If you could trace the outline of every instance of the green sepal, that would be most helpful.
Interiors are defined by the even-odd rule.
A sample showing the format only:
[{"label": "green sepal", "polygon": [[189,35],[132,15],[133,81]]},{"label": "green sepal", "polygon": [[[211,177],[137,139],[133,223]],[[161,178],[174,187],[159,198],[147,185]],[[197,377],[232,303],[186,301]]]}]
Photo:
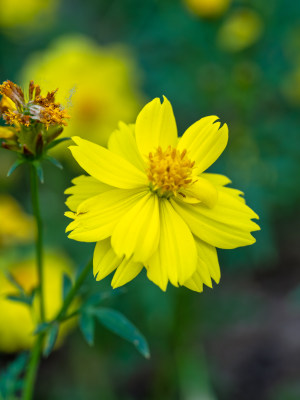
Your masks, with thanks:
[{"label": "green sepal", "polygon": [[10,168],[7,174],[7,178],[8,177],[21,165],[24,164],[25,160],[23,159],[20,159],[16,160]]},{"label": "green sepal", "polygon": [[52,148],[65,141],[71,140],[71,138],[69,137],[65,137],[58,139],[54,140],[47,145],[46,150],[47,151]]},{"label": "green sepal", "polygon": [[44,158],[47,160],[53,164],[53,165],[62,170],[63,170],[63,166],[58,160],[51,156],[48,155]]},{"label": "green sepal", "polygon": [[36,160],[32,162],[32,164],[35,168],[39,179],[41,183],[44,183],[44,175],[42,167],[40,161]]}]

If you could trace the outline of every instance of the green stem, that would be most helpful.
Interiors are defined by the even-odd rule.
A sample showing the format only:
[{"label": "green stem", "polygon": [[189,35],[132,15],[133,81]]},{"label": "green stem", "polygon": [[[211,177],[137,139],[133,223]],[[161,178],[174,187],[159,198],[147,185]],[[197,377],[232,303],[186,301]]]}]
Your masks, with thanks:
[{"label": "green stem", "polygon": [[74,285],[69,292],[66,297],[60,311],[58,313],[56,318],[54,318],[58,321],[60,321],[64,319],[70,305],[74,299],[83,283],[90,272],[92,268],[92,260],[90,260],[87,264],[81,271]]},{"label": "green stem", "polygon": [[41,322],[45,322],[45,315],[44,292],[43,265],[43,234],[42,230],[43,230],[41,217],[40,212],[39,198],[38,189],[38,177],[35,166],[32,163],[30,166],[31,172],[30,170],[31,180],[31,193],[32,205],[37,227],[36,250],[36,254],[38,277],[39,284],[40,304],[40,310]]},{"label": "green stem", "polygon": [[[42,222],[40,213],[40,209],[38,187],[38,177],[36,169],[34,165],[30,163],[30,172],[31,194],[33,212],[35,217],[37,230],[36,241],[36,257],[38,277],[39,287],[40,309],[40,314],[41,322],[45,322],[44,288],[43,271],[43,241]],[[32,349],[29,364],[26,372],[23,395],[23,400],[32,400],[34,385],[40,360],[42,349],[44,334],[40,333],[37,337],[36,341]]]}]

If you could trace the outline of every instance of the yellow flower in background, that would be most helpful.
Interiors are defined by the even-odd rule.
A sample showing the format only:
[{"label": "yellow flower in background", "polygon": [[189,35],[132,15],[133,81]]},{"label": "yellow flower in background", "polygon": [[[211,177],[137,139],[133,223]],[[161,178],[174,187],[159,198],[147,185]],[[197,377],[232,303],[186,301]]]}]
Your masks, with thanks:
[{"label": "yellow flower in background", "polygon": [[64,132],[65,136],[79,135],[85,138],[90,139],[102,145],[106,145],[108,137],[120,120],[131,122],[140,108],[142,97],[139,88],[139,78],[140,74],[129,50],[123,46],[110,46],[102,47],[87,37],[77,35],[58,39],[48,50],[31,56],[24,68],[21,79],[24,83],[32,79],[38,79],[44,91],[54,87],[59,87],[57,98],[60,103],[72,105],[69,111],[72,118]]},{"label": "yellow flower in background", "polygon": [[232,13],[224,22],[219,31],[218,36],[218,43],[220,47],[227,51],[232,52],[237,52],[245,49],[251,46],[259,40],[262,34],[263,28],[263,24],[260,15],[256,12],[250,9],[241,9]]},{"label": "yellow flower in background", "polygon": [[24,243],[32,241],[34,237],[35,227],[34,221],[32,217],[26,214],[21,208],[15,199],[8,195],[0,195],[0,248],[9,245],[17,243]]},{"label": "yellow flower in background", "polygon": [[[39,305],[38,294],[33,309],[25,304],[13,301],[7,299],[6,296],[18,294],[17,290],[7,279],[4,273],[0,269],[0,351],[5,352],[14,352],[29,349],[33,344],[35,340],[33,333],[39,320]],[[44,271],[44,296],[46,320],[50,320],[54,318],[62,305],[62,291],[63,273],[67,274],[71,277],[72,266],[68,258],[61,254],[47,254],[45,258]],[[23,287],[26,293],[30,294],[33,289],[38,285],[38,280],[35,261],[33,258],[8,266],[8,270],[19,284]],[[61,325],[58,343],[59,345],[63,339],[73,326],[74,322],[70,320]]]},{"label": "yellow flower in background", "polygon": [[21,0],[23,1],[15,0],[0,0],[0,27],[13,29],[18,28],[26,28],[26,30],[33,30],[36,28],[44,28],[51,17],[54,17],[54,13],[57,8],[58,2],[57,0]]},{"label": "yellow flower in background", "polygon": [[125,284],[137,276],[145,265],[148,278],[165,291],[169,281],[175,286],[182,285],[199,292],[203,290],[203,284],[212,286],[211,278],[218,283],[221,276],[215,247],[229,249],[252,244],[256,241],[249,232],[260,229],[251,219],[259,217],[245,203],[240,191],[225,187],[231,181],[225,176],[203,172],[218,158],[225,148],[228,140],[228,129],[225,123],[222,127],[216,116],[204,117],[194,124],[178,140],[176,123],[170,102],[165,97],[163,103],[157,98],[145,106],[138,115],[135,126],[120,123],[119,128],[110,137],[107,149],[78,137],[72,137],[76,145],[69,147],[78,164],[91,176],[80,176],[73,181],[74,185],[65,192],[70,195],[66,203],[72,211],[65,214],[73,220],[67,228],[71,239],[87,242],[97,242],[94,254],[94,274],[99,281],[116,269],[112,282],[114,288]]},{"label": "yellow flower in background", "polygon": [[217,17],[225,13],[229,7],[231,3],[231,0],[184,0],[185,3],[191,11],[197,15],[201,16],[199,17],[210,18]]}]

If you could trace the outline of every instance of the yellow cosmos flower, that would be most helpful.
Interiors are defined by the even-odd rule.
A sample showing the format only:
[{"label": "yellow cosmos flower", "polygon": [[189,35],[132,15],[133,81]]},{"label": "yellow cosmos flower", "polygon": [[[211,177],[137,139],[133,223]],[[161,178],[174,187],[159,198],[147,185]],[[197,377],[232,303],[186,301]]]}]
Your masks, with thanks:
[{"label": "yellow cosmos flower", "polygon": [[263,30],[263,23],[260,15],[256,12],[250,9],[243,8],[232,13],[224,22],[219,31],[218,36],[218,43],[220,47],[227,51],[232,52],[236,52],[241,51],[251,46],[257,42],[260,38],[262,34]]},{"label": "yellow cosmos flower", "polygon": [[67,228],[70,238],[80,241],[97,242],[94,254],[94,274],[99,281],[116,269],[112,282],[114,288],[123,285],[133,279],[145,266],[148,278],[165,291],[169,281],[175,286],[182,285],[199,292],[203,290],[203,284],[212,286],[211,278],[218,283],[221,276],[215,247],[227,249],[248,245],[256,242],[249,232],[260,229],[251,219],[259,217],[245,204],[240,191],[225,187],[230,181],[225,176],[203,172],[220,156],[226,146],[228,138],[228,129],[225,123],[222,127],[216,116],[205,117],[194,124],[178,139],[176,123],[170,102],[165,97],[163,103],[157,98],[145,106],[137,117],[135,126],[120,123],[119,129],[112,133],[107,149],[78,137],[72,137],[77,146],[69,147],[77,162],[91,176],[81,176],[73,180],[74,185],[65,192],[70,195],[66,203],[73,212],[67,212],[67,216],[74,219]]},{"label": "yellow cosmos flower", "polygon": [[1,220],[0,229],[0,247],[16,243],[24,243],[32,241],[34,237],[35,227],[34,223],[33,218],[25,213],[21,208],[15,199],[10,196],[6,195],[0,195],[0,222]]},{"label": "yellow cosmos flower", "polygon": [[190,10],[197,15],[201,16],[199,17],[210,18],[217,17],[223,14],[228,9],[230,4],[231,4],[231,0],[184,0],[184,1]]},{"label": "yellow cosmos flower", "polygon": [[[7,279],[1,269],[0,274],[0,351],[7,352],[12,352],[29,349],[35,343],[35,337],[33,333],[39,320],[39,302],[38,295],[36,295],[33,309],[25,304],[7,299],[7,295],[18,295],[18,291]],[[53,319],[59,310],[63,302],[62,295],[62,285],[64,273],[71,276],[72,266],[70,261],[62,254],[47,254],[45,258],[44,273],[44,290],[46,319],[49,320]],[[12,274],[14,278],[23,288],[25,292],[29,294],[38,285],[38,278],[34,259],[29,259],[9,266],[8,271]],[[60,329],[60,334],[58,338],[58,346],[75,323],[71,320],[63,323]]]},{"label": "yellow cosmos flower", "polygon": [[[109,136],[116,126],[119,120],[130,122],[134,119],[141,105],[142,94],[139,89],[140,73],[128,47],[118,45],[110,46],[100,46],[89,38],[79,35],[73,35],[57,39],[49,49],[31,56],[23,69],[21,80],[25,83],[32,79],[40,81],[43,90],[50,90],[54,87],[58,87],[57,100],[66,107],[69,102],[71,106],[69,111],[72,118],[63,134],[67,136],[79,135],[105,146]],[[58,146],[56,151],[64,148],[64,146]]]}]

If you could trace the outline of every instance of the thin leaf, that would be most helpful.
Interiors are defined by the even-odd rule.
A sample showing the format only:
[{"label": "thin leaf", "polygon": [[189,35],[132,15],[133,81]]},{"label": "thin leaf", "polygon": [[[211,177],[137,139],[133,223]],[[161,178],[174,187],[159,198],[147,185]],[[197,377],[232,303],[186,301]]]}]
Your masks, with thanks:
[{"label": "thin leaf", "polygon": [[63,274],[63,299],[64,301],[72,287],[72,282],[68,274]]},{"label": "thin leaf", "polygon": [[56,159],[55,158],[48,155],[47,154],[46,160],[47,160],[53,164],[53,165],[62,170],[63,170],[63,165]]},{"label": "thin leaf", "polygon": [[119,312],[109,308],[99,308],[93,310],[93,314],[98,320],[101,324],[114,333],[127,340],[134,345],[141,354],[146,358],[150,358],[150,353],[148,344],[145,338],[139,331],[124,315]]},{"label": "thin leaf", "polygon": [[72,139],[69,137],[62,137],[64,138],[57,139],[53,141],[47,146],[47,150],[51,149],[52,148],[65,141],[70,140]]},{"label": "thin leaf", "polygon": [[79,326],[82,333],[87,343],[91,346],[94,344],[94,330],[95,328],[94,319],[92,315],[88,313],[83,312],[80,317],[79,322]]},{"label": "thin leaf", "polygon": [[45,342],[45,346],[43,352],[44,356],[47,357],[49,356],[53,349],[55,345],[56,340],[58,335],[59,329],[59,324],[55,323],[54,322],[46,335]]},{"label": "thin leaf", "polygon": [[41,183],[44,183],[44,175],[43,170],[39,162],[35,167],[36,167],[36,171],[39,179]]},{"label": "thin leaf", "polygon": [[18,160],[16,160],[10,168],[7,174],[7,178],[8,177],[21,165],[26,161],[20,159]]},{"label": "thin leaf", "polygon": [[110,291],[99,292],[95,293],[92,295],[83,303],[82,308],[85,308],[98,305],[105,300],[114,297],[125,293],[127,289],[121,288],[116,288],[118,289],[108,290]]},{"label": "thin leaf", "polygon": [[24,296],[22,295],[18,296],[14,295],[8,295],[7,294],[6,299],[16,302],[18,302],[31,306],[32,304],[32,298],[28,296]]},{"label": "thin leaf", "polygon": [[23,294],[25,293],[23,288],[16,280],[12,274],[8,271],[4,271],[5,276],[8,281],[21,293]]},{"label": "thin leaf", "polygon": [[45,323],[40,323],[34,331],[33,333],[34,335],[38,334],[42,332],[46,332],[49,328],[51,325],[51,323],[49,322],[43,322]]}]

